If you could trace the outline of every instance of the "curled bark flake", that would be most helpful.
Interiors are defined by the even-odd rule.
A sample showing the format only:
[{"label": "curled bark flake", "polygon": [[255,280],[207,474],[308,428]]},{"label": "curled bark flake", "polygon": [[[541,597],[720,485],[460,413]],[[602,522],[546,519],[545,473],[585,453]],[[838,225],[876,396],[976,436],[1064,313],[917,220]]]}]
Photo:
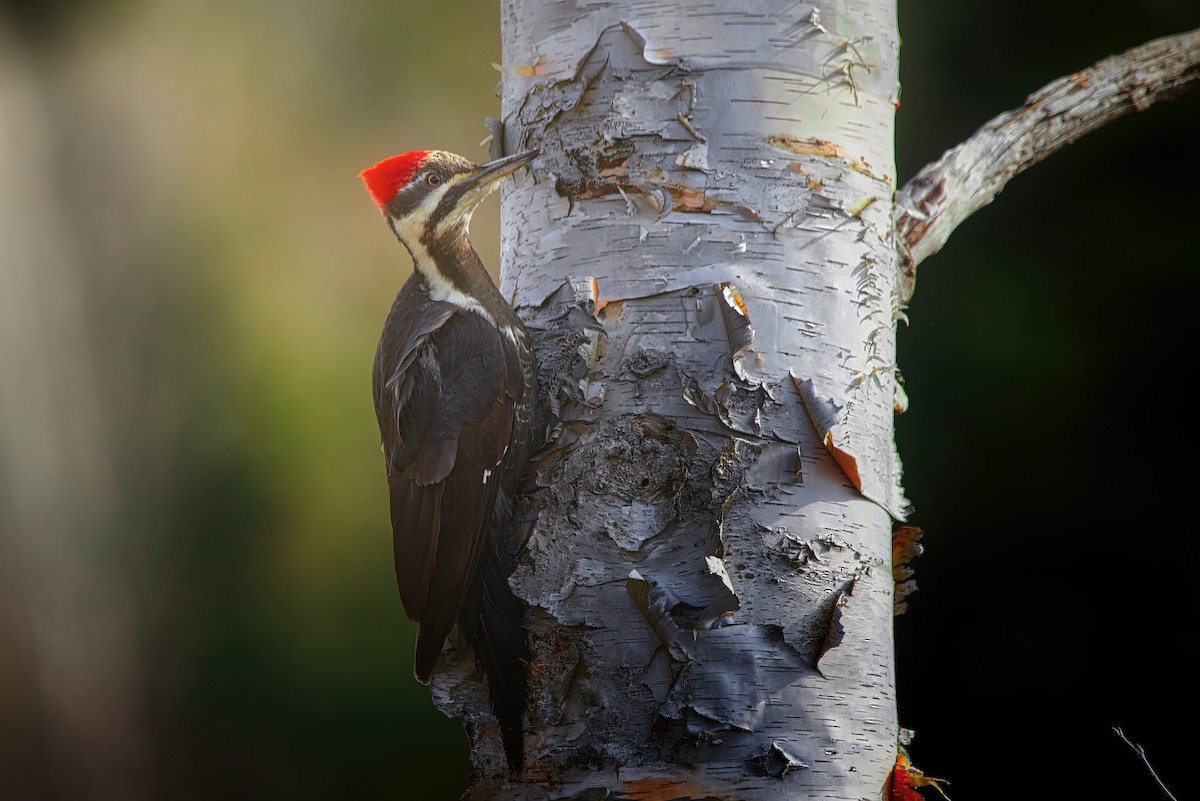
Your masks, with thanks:
[{"label": "curled bark flake", "polygon": [[925,787],[933,787],[945,800],[950,801],[942,785],[950,783],[946,779],[927,776],[912,763],[906,749],[902,745],[898,748],[896,761],[892,772],[888,780],[886,788],[888,801],[924,801],[925,797],[918,789]]},{"label": "curled bark flake", "polygon": [[907,598],[919,588],[915,580],[907,580],[909,581],[897,582],[895,586],[895,596],[894,615],[898,616],[904,613],[908,607]]},{"label": "curled bark flake", "polygon": [[600,289],[599,284],[596,278],[589,276],[586,281],[588,290],[590,294],[590,300],[592,308],[592,316],[598,318],[600,313],[609,302],[608,300],[603,300],[600,295]]},{"label": "curled bark flake", "polygon": [[[707,145],[703,143],[699,143],[690,147],[682,153],[676,159],[675,164],[680,167],[703,171],[708,171],[708,158]],[[689,124],[685,126],[690,130],[693,130]],[[680,116],[680,121],[683,122],[684,118]]]},{"label": "curled bark flake", "polygon": [[[683,559],[653,558],[646,560],[658,573],[646,575],[634,568],[626,581],[627,591],[659,639],[677,661],[687,661],[688,644],[696,639],[696,632],[711,629],[723,622],[739,605],[731,579],[719,557],[711,555],[696,560],[693,555]],[[672,548],[680,546],[686,539],[679,536]]]},{"label": "curled bark flake", "polygon": [[793,445],[786,443],[767,442],[760,446],[760,450],[753,462],[747,466],[742,475],[741,486],[745,491],[773,498],[790,494],[788,488],[798,483],[797,478],[801,471],[799,451]]},{"label": "curled bark flake", "polygon": [[[754,345],[756,333],[752,325],[749,307],[740,289],[733,282],[723,281],[702,289],[697,289],[694,294],[694,314],[690,320],[689,334],[699,340],[728,342],[729,372],[746,389],[763,388],[767,399],[771,397],[767,389],[772,377]],[[730,388],[718,388],[712,392],[730,392]]]},{"label": "curled bark flake", "polygon": [[673,705],[667,704],[671,688],[677,679],[679,663],[671,657],[669,650],[664,648],[659,648],[655,652],[642,678],[642,682],[652,695],[654,699],[660,706],[659,713],[665,717],[677,719],[680,713]]},{"label": "curled bark flake", "polygon": [[896,379],[893,390],[893,409],[896,414],[902,414],[908,410],[910,403],[909,398],[904,388],[903,376],[897,368],[896,375]]},{"label": "curled bark flake", "polygon": [[670,63],[677,58],[669,49],[661,47],[654,47],[650,45],[648,38],[629,22],[621,21],[620,27],[638,49],[642,57],[648,64],[665,65]]},{"label": "curled bark flake", "polygon": [[728,590],[731,596],[736,597],[736,592],[732,580],[722,559],[714,555],[705,556],[705,561],[709,570],[709,575],[716,576]]},{"label": "curled bark flake", "polygon": [[727,334],[734,371],[738,378],[748,381],[755,380],[752,376],[761,374],[762,364],[761,356],[754,350],[754,331],[747,306],[736,286],[728,282],[723,282],[716,287],[720,303],[721,314]]},{"label": "curled bark flake", "polygon": [[855,583],[853,579],[844,590],[837,593],[834,601],[830,606],[825,636],[820,646],[814,666],[819,670],[822,658],[831,651],[841,645],[845,632],[842,622],[842,610],[848,602],[853,593]]},{"label": "curled bark flake", "polygon": [[677,370],[680,379],[682,396],[688,404],[705,413],[716,416],[716,406],[711,397],[701,389],[697,381],[692,376]]},{"label": "curled bark flake", "polygon": [[890,454],[891,464],[865,464],[851,436],[851,430],[847,422],[847,404],[840,404],[831,397],[818,396],[812,380],[801,380],[789,374],[820,440],[850,482],[863,496],[885,508],[896,520],[904,520],[911,511],[898,482],[900,472],[898,458],[893,448]]},{"label": "curled bark flake", "polygon": [[819,672],[819,663],[826,654],[841,644],[845,632],[841,624],[841,609],[852,592],[856,579],[851,577],[816,601],[815,609],[807,616],[793,620],[783,631],[784,640],[808,666]]},{"label": "curled bark flake", "polygon": [[831,546],[811,541],[801,541],[794,538],[786,529],[762,527],[764,543],[771,551],[790,565],[794,570],[801,571],[812,561],[820,563],[822,553]]},{"label": "curled bark flake", "polygon": [[488,148],[489,160],[494,160],[502,157],[505,153],[503,146],[504,142],[504,125],[502,121],[492,117],[486,117],[484,120],[484,125],[488,132],[487,136],[480,142],[481,146],[486,144]]},{"label": "curled bark flake", "polygon": [[873,195],[864,199],[852,207],[847,210],[848,217],[857,218],[868,208],[874,203],[879,200],[879,197]]},{"label": "curled bark flake", "polygon": [[643,577],[638,571],[634,569],[630,574],[626,583],[627,590],[634,603],[641,612],[660,642],[669,652],[672,658],[679,662],[688,662],[688,655],[680,644],[679,627],[671,615],[671,611],[680,601],[668,591]]},{"label": "curled bark flake", "polygon": [[755,463],[763,450],[761,445],[737,437],[733,437],[726,440],[711,470],[710,478],[714,502],[724,506],[741,485],[743,478],[749,467]]},{"label": "curled bark flake", "polygon": [[823,443],[852,484],[861,491],[863,491],[862,477],[859,473],[857,458],[835,442],[833,430],[827,430],[823,439]]}]

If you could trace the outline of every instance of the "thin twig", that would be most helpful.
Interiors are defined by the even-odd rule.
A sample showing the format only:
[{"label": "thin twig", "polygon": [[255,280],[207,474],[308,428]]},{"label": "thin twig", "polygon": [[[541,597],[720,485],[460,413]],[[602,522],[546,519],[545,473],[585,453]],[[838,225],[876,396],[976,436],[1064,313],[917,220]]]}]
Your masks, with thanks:
[{"label": "thin twig", "polygon": [[900,260],[899,285],[902,303],[907,303],[914,289],[916,266],[939,250],[956,227],[975,212],[992,201],[1009,180],[1071,142],[1131,112],[1144,110],[1155,103],[1175,97],[1200,78],[1200,29],[1159,39],[1101,61],[1089,68],[1056,80],[1029,97],[1021,107],[995,117],[964,141],[918,172],[897,194],[894,219]]},{"label": "thin twig", "polygon": [[1112,730],[1114,734],[1131,748],[1140,758],[1152,777],[1170,801],[1178,801],[1175,797],[1164,784],[1153,768],[1147,756],[1143,747],[1139,744],[1135,744],[1128,739],[1120,727],[1114,726]]}]

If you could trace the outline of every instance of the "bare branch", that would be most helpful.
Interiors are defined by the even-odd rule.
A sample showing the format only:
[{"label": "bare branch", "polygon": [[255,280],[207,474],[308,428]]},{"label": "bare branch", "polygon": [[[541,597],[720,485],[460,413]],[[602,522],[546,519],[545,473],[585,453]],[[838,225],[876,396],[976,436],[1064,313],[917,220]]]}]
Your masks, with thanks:
[{"label": "bare branch", "polygon": [[1115,726],[1111,728],[1115,735],[1133,750],[1140,758],[1152,777],[1166,796],[1171,801],[1177,801],[1176,798],[1169,790],[1155,771],[1148,758],[1143,747],[1130,741],[1120,727]]},{"label": "bare branch", "polygon": [[1054,81],[1029,97],[1022,106],[993,118],[962,143],[946,152],[939,160],[926,166],[898,192],[894,218],[900,261],[899,287],[902,301],[906,303],[914,290],[916,266],[939,250],[956,227],[976,211],[990,203],[1009,180],[1071,142],[1131,112],[1140,111],[1181,93],[1200,77],[1200,29],[1162,38],[1101,61],[1089,68]]}]

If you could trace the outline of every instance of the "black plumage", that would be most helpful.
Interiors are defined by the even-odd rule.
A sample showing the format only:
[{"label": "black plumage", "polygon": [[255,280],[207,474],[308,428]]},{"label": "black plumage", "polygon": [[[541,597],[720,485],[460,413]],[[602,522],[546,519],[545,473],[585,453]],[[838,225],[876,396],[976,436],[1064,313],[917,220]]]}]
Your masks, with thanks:
[{"label": "black plumage", "polygon": [[[413,255],[416,270],[397,295],[382,332],[373,369],[374,400],[387,470],[397,582],[407,615],[419,624],[414,671],[420,682],[430,682],[444,644],[454,628],[471,644],[486,675],[510,771],[520,773],[523,755],[523,718],[528,694],[526,675],[530,657],[521,606],[508,585],[514,538],[513,504],[533,446],[536,367],[526,328],[501,296],[466,238],[466,224],[440,225],[467,207],[468,212],[498,179],[497,170],[435,151],[400,188],[392,203],[380,203],[394,230]],[[432,204],[421,204],[440,185],[439,202],[418,227],[404,222]],[[435,184],[421,179],[436,170],[440,178]]]}]

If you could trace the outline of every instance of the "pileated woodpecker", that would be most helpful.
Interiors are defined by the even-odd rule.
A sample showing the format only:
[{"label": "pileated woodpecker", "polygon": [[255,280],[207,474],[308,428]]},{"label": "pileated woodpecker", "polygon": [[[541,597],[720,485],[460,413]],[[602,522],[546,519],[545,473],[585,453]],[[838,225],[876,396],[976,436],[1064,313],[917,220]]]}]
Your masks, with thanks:
[{"label": "pileated woodpecker", "polygon": [[399,292],[384,325],[373,369],[374,400],[387,469],[397,583],[407,615],[419,624],[414,670],[417,680],[428,684],[444,644],[454,625],[473,647],[486,675],[510,771],[519,774],[523,759],[523,716],[526,707],[529,652],[521,608],[508,583],[515,494],[534,445],[537,368],[527,330],[511,306],[503,299],[467,238],[473,209],[508,176],[534,159],[536,150],[480,164],[444,151],[417,151],[387,158],[359,174],[391,228],[412,257],[415,270]]}]

